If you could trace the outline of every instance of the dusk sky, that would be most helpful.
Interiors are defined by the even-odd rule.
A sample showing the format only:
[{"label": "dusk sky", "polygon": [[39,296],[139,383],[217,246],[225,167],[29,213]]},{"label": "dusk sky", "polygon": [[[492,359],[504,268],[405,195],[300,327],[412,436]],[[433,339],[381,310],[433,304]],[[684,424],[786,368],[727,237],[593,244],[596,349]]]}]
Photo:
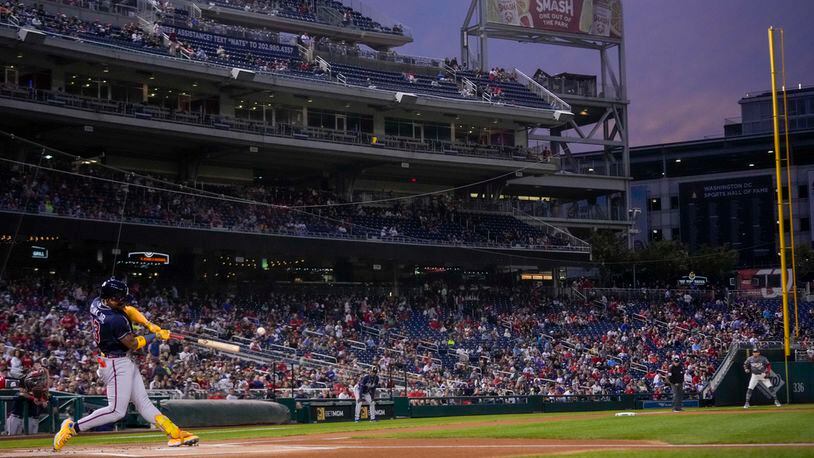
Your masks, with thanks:
[{"label": "dusk sky", "polygon": [[[814,42],[811,31],[814,20],[814,0],[623,0],[630,108],[631,145],[671,142],[723,135],[723,118],[740,116],[738,100],[748,92],[770,89],[767,27],[771,25],[785,28],[787,81],[789,86],[814,85]],[[435,57],[459,55],[459,31],[470,0],[366,0],[367,4],[412,28],[415,42],[399,49],[401,53]],[[530,76],[538,66],[550,73],[569,72],[597,74],[592,65],[599,60],[584,51],[496,41],[491,40],[490,66],[516,67]]]}]

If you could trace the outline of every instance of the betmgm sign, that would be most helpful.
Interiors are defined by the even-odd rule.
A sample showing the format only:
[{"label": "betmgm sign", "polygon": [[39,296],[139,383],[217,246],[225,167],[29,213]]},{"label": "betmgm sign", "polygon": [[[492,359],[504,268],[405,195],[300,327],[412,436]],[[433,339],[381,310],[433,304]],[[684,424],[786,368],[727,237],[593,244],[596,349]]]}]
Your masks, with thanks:
[{"label": "betmgm sign", "polygon": [[[355,413],[355,402],[351,401],[335,401],[333,402],[326,402],[312,403],[309,407],[310,421],[318,423],[348,421],[353,421]],[[381,401],[376,403],[376,419],[390,419],[394,418],[394,406],[392,401]],[[360,411],[360,420],[370,420],[370,415],[369,406],[365,404]]]}]

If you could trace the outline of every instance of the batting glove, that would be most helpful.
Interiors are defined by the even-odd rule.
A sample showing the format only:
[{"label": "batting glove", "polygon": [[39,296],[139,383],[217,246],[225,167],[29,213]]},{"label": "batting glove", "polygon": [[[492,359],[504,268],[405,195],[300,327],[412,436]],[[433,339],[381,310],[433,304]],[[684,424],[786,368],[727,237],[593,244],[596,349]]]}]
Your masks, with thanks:
[{"label": "batting glove", "polygon": [[159,328],[155,333],[158,338],[165,341],[170,339],[170,331],[168,330],[161,329]]}]

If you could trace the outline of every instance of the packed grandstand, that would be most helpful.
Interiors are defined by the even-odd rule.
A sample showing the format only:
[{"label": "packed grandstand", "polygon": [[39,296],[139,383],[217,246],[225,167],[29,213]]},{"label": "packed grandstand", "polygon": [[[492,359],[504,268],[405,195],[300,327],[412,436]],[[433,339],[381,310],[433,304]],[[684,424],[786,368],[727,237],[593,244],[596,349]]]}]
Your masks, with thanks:
[{"label": "packed grandstand", "polygon": [[[175,286],[133,283],[139,306],[151,317],[172,328],[237,343],[251,359],[226,358],[174,341],[167,343],[156,341],[142,360],[142,372],[151,390],[169,390],[179,397],[244,398],[293,395],[298,398],[349,398],[360,373],[373,364],[388,378],[382,396],[406,394],[410,397],[545,395],[555,397],[646,393],[660,400],[670,392],[664,375],[673,356],[679,356],[686,364],[685,389],[698,397],[733,342],[779,341],[783,331],[777,300],[707,300],[702,293],[689,302],[670,293],[662,300],[604,298],[587,300],[554,299],[534,288],[504,288],[478,284],[447,285],[440,281],[417,286],[413,292],[397,298],[359,287],[293,287],[266,292],[258,288],[248,293],[192,290],[183,295]],[[85,394],[101,394],[103,389],[91,369],[96,364],[88,321],[83,315],[95,290],[92,284],[47,276],[10,281],[3,285],[0,330],[7,340],[0,375],[12,379],[38,364],[49,369],[55,390]],[[800,341],[803,348],[814,349],[814,308],[807,303],[801,311],[803,334]],[[254,331],[261,326],[269,330],[267,336],[257,336]]]}]

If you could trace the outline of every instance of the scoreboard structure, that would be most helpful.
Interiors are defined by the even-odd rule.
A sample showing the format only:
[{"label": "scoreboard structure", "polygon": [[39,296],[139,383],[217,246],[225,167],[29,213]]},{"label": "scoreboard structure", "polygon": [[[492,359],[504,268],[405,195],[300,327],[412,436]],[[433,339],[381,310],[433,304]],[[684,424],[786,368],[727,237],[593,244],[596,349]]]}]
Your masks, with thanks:
[{"label": "scoreboard structure", "polygon": [[739,251],[743,261],[750,264],[772,252],[773,240],[773,187],[771,175],[760,175],[756,176],[679,183],[679,208],[681,216],[680,228],[684,241],[692,252],[703,246],[729,246]]},{"label": "scoreboard structure", "polygon": [[[609,217],[602,221],[595,221],[593,227],[613,228],[626,234],[631,244],[633,212],[630,196],[630,160],[624,29],[622,0],[471,0],[460,32],[461,62],[466,68],[487,71],[496,64],[490,61],[489,47],[491,40],[536,44],[540,46],[522,48],[527,57],[525,65],[546,65],[545,58],[535,52],[543,46],[555,46],[562,50],[575,48],[587,51],[580,56],[592,55],[595,61],[585,61],[596,69],[596,75],[581,75],[570,73],[548,74],[540,66],[532,79],[515,68],[518,82],[543,95],[547,93],[566,102],[574,116],[567,123],[549,128],[529,126],[529,142],[537,141],[543,147],[550,147],[551,153],[563,158],[563,169],[577,179],[581,176],[595,178],[577,197],[587,199],[590,206],[599,198]],[[548,183],[524,180],[522,184],[544,189]]]}]

